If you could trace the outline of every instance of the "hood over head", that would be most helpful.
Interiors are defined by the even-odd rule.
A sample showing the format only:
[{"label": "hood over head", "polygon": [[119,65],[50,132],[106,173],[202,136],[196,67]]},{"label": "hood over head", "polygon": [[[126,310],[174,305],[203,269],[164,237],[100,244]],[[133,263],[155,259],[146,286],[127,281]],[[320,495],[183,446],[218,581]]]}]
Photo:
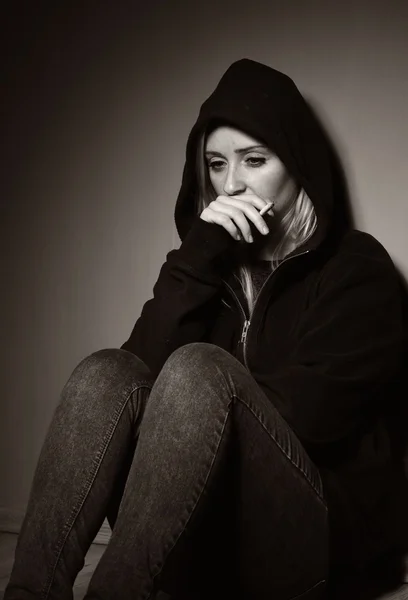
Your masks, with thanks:
[{"label": "hood over head", "polygon": [[319,244],[326,236],[332,220],[334,199],[332,169],[329,147],[324,134],[313,113],[293,81],[286,75],[266,65],[249,59],[243,58],[233,63],[225,72],[215,89],[202,105],[197,120],[188,137],[182,181],[175,208],[175,221],[180,240],[184,239],[192,224],[193,219],[197,216],[197,203],[198,181],[196,173],[196,156],[197,144],[204,129],[213,122],[221,122],[239,129],[266,144],[281,160],[289,172],[305,190],[313,203],[317,216],[317,228],[313,238],[313,245]]}]

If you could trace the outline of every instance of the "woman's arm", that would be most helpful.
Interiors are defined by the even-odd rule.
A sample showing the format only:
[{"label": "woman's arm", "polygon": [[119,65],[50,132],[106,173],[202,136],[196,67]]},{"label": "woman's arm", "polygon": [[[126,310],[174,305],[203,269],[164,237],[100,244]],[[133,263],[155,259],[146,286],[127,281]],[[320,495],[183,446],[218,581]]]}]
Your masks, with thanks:
[{"label": "woman's arm", "polygon": [[264,391],[305,445],[317,445],[337,442],[356,430],[372,402],[388,403],[392,380],[402,366],[404,342],[401,287],[392,261],[381,245],[369,235],[357,233],[350,242],[347,251],[342,251],[328,263],[322,274],[316,296],[304,316],[300,326],[299,341],[289,364],[278,372],[253,374]]},{"label": "woman's arm", "polygon": [[168,253],[153,290],[153,297],[144,304],[141,314],[136,322],[129,338],[121,347],[135,354],[145,362],[154,375],[158,374],[169,355],[180,346],[203,339],[215,315],[214,311],[219,309],[219,295],[222,285],[222,277],[225,262],[219,260],[236,242],[224,228],[216,224],[207,222],[197,216],[188,234],[179,248]]}]

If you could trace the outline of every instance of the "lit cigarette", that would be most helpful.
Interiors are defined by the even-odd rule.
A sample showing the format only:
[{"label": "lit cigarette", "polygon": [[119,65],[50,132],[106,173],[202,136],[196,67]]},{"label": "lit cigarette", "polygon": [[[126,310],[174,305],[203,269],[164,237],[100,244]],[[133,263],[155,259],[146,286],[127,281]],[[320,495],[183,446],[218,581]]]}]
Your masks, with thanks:
[{"label": "lit cigarette", "polygon": [[259,214],[262,216],[263,215],[273,206],[274,206],[274,202],[270,202],[262,208]]}]

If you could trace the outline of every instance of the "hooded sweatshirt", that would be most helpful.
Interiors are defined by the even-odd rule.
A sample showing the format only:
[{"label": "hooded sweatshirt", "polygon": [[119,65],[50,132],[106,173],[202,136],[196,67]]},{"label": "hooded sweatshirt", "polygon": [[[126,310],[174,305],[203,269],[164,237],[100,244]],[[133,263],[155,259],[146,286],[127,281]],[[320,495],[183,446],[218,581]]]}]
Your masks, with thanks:
[{"label": "hooded sweatshirt", "polygon": [[[185,344],[201,341],[216,344],[229,352],[246,366],[271,402],[293,430],[320,471],[328,505],[332,565],[362,568],[395,545],[395,541],[389,525],[395,474],[386,417],[392,406],[403,356],[402,304],[399,280],[391,259],[381,244],[371,235],[353,229],[347,219],[342,188],[329,143],[312,111],[292,80],[286,75],[263,64],[244,58],[233,63],[224,74],[213,92],[202,105],[197,119],[188,137],[182,181],[175,208],[175,222],[181,241],[180,247],[168,253],[153,290],[153,297],[146,302],[129,338],[122,348],[132,352],[142,359],[156,377],[172,352]],[[237,128],[266,144],[280,159],[312,201],[317,217],[317,227],[312,237],[283,260],[273,273],[257,268],[258,293],[251,317],[239,281],[233,276],[238,243],[222,226],[204,221],[198,212],[197,145],[207,127],[223,123]]]}]

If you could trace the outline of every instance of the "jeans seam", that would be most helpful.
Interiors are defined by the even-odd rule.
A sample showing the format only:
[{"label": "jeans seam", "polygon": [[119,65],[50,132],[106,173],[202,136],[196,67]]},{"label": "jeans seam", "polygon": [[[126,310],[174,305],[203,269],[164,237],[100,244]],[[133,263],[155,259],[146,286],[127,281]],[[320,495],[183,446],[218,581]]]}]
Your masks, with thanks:
[{"label": "jeans seam", "polygon": [[115,430],[126,407],[132,394],[135,390],[147,387],[150,389],[151,382],[142,379],[131,391],[125,395],[125,402],[122,403],[113,415],[110,427],[107,434],[103,440],[102,445],[102,449],[97,452],[93,462],[94,469],[90,477],[84,487],[82,494],[72,510],[71,513],[62,530],[60,541],[56,543],[55,562],[51,567],[48,579],[44,587],[41,592],[41,597],[45,600],[48,598],[52,584],[53,584],[58,563],[67,540],[71,532],[79,513],[87,498],[92,488],[94,482]]},{"label": "jeans seam", "polygon": [[295,596],[290,598],[289,600],[297,600],[302,598],[303,596],[319,586],[323,583],[326,583],[326,579],[322,579],[313,585],[303,592]]},{"label": "jeans seam", "polygon": [[[194,513],[206,487],[214,465],[225,430],[230,415],[230,411],[232,403],[228,402],[228,407],[221,430],[218,442],[211,461],[205,480],[197,497],[197,499],[178,535],[169,548],[164,551],[165,556],[162,561],[162,564],[155,575],[153,575],[153,581],[160,575],[163,570],[165,562],[170,553],[173,549],[184,532]],[[149,600],[152,596],[153,588],[146,597],[146,600]]]},{"label": "jeans seam", "polygon": [[[253,408],[240,398],[234,393],[233,397],[249,410],[265,431],[270,438],[296,469],[302,474],[306,481],[312,488],[327,510],[327,505],[323,494],[310,479],[304,469],[301,468],[285,450],[282,446],[270,432],[260,418],[255,412]],[[322,482],[319,473],[319,478],[322,487]]]}]

